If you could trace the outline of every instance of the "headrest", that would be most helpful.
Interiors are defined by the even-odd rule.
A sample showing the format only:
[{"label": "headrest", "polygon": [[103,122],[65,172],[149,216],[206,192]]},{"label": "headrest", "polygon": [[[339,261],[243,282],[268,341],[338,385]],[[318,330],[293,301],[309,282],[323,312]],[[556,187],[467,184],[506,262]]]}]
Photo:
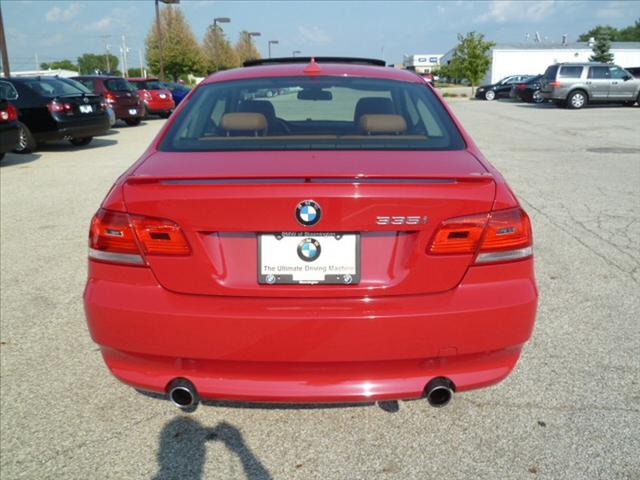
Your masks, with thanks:
[{"label": "headrest", "polygon": [[407,129],[407,125],[405,120],[401,115],[387,114],[365,114],[360,117],[359,126],[360,130],[368,134],[376,133],[379,134],[397,134],[404,133]]},{"label": "headrest", "polygon": [[394,114],[393,105],[391,99],[384,97],[365,97],[358,100],[355,108],[354,121],[358,122],[361,116],[365,114]]},{"label": "headrest", "polygon": [[265,117],[263,114],[259,113],[237,112],[239,113],[227,113],[222,116],[221,122],[221,126],[224,130],[231,131],[259,131],[267,129],[267,122]]},{"label": "headrest", "polygon": [[273,104],[268,101],[247,100],[240,103],[239,108],[239,112],[244,112],[261,113],[268,119],[275,117],[275,110]]}]

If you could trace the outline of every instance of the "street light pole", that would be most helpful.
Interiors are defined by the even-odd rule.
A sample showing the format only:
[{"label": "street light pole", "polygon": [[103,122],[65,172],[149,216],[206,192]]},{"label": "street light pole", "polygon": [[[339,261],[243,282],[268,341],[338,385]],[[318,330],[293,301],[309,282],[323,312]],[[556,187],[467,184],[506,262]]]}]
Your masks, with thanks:
[{"label": "street light pole", "polygon": [[0,46],[3,68],[3,72],[5,77],[10,77],[10,69],[7,48],[5,36],[2,16],[1,5],[0,6]]},{"label": "street light pole", "polygon": [[271,45],[274,44],[279,44],[279,41],[277,40],[269,40],[268,43],[268,58],[271,58]]},{"label": "street light pole", "polygon": [[160,18],[159,7],[159,2],[167,4],[178,4],[181,0],[155,0],[155,4],[156,24],[158,37],[159,51],[159,56],[160,80],[164,80],[164,73],[163,50],[163,39],[162,35]]},{"label": "street light pole", "polygon": [[214,71],[216,72],[218,71],[218,67],[216,59],[216,56],[218,48],[218,40],[216,28],[218,23],[230,23],[231,19],[228,17],[216,17],[213,21],[213,26],[212,26],[214,33],[214,44],[213,46],[214,50],[213,55],[213,59]]}]

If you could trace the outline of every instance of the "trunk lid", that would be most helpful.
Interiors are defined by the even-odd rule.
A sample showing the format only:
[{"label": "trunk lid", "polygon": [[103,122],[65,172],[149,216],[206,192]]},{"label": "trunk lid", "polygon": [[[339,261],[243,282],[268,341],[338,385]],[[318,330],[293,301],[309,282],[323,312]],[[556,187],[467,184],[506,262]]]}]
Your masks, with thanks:
[{"label": "trunk lid", "polygon": [[129,107],[130,106],[137,106],[139,103],[139,96],[137,93],[129,91],[110,91],[110,93],[114,98],[117,105]]},{"label": "trunk lid", "polygon": [[[159,282],[167,289],[180,293],[243,296],[298,296],[302,290],[307,297],[371,296],[428,293],[448,290],[459,284],[472,259],[471,255],[427,256],[426,249],[441,220],[490,210],[496,193],[493,178],[471,154],[465,151],[422,152],[412,151],[281,151],[277,152],[157,152],[140,165],[124,186],[125,202],[130,213],[171,219],[181,226],[192,248],[192,255],[185,257],[148,256],[148,261]],[[360,232],[360,282],[356,285],[262,285],[258,283],[258,234],[272,232]],[[296,206],[310,198],[322,206],[322,220],[314,227],[303,227],[296,219]],[[377,224],[378,217],[428,217],[426,223],[410,225]]]}]

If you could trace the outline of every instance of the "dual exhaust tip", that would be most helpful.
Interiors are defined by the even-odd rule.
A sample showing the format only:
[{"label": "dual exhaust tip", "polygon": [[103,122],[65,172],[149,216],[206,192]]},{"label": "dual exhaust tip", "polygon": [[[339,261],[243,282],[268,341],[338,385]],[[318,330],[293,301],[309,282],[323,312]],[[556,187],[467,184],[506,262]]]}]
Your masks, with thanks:
[{"label": "dual exhaust tip", "polygon": [[[188,411],[194,411],[199,402],[199,397],[196,389],[192,382],[183,378],[176,378],[170,382],[167,388],[168,396],[171,402],[180,409]],[[455,389],[454,383],[449,379],[445,377],[437,377],[428,382],[424,390],[424,396],[432,407],[440,408],[445,406],[452,400]]]}]

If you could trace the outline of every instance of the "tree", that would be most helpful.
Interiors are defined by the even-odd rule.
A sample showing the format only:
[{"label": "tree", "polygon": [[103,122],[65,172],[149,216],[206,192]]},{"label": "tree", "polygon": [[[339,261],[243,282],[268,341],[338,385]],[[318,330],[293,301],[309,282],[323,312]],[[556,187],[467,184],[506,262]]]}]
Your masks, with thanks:
[{"label": "tree", "polygon": [[239,39],[235,46],[235,51],[239,60],[239,65],[248,60],[260,59],[261,58],[260,54],[255,45],[251,36],[248,31],[241,31],[239,37]]},{"label": "tree", "polygon": [[610,52],[611,44],[607,36],[602,36],[597,38],[595,43],[592,48],[593,54],[589,60],[593,62],[612,63],[614,59],[614,55]]},{"label": "tree", "polygon": [[65,59],[64,60],[47,63],[41,63],[40,66],[43,69],[49,69],[53,70],[62,69],[75,71],[77,72],[79,70],[77,65],[73,64],[71,60]]},{"label": "tree", "polygon": [[159,72],[160,59],[161,51],[164,65],[164,72],[175,81],[183,74],[204,74],[206,62],[203,52],[194,35],[182,11],[169,5],[162,9],[160,16],[162,39],[162,45],[160,45],[156,22],[154,22],[146,38],[146,61],[153,72]]},{"label": "tree", "polygon": [[207,62],[207,72],[215,72],[219,70],[223,70],[236,67],[240,65],[238,56],[225,35],[222,28],[218,25],[208,27],[203,40],[203,47]]},{"label": "tree", "polygon": [[80,72],[87,74],[97,71],[102,72],[112,72],[117,71],[118,63],[118,57],[109,53],[107,58],[107,54],[101,54],[85,53],[78,57],[77,59]]},{"label": "tree", "polygon": [[134,68],[128,68],[128,76],[131,77],[142,77],[144,76],[144,72],[141,68],[137,67],[132,67]]},{"label": "tree", "polygon": [[449,73],[455,74],[455,78],[466,78],[471,82],[473,94],[473,87],[477,85],[485,75],[490,66],[491,60],[489,53],[495,43],[484,39],[484,35],[474,32],[470,32],[465,35],[458,34],[458,39],[459,43],[454,52],[452,59],[447,67]]},{"label": "tree", "polygon": [[633,25],[620,29],[606,25],[598,25],[587,32],[582,34],[578,38],[579,41],[584,42],[588,41],[592,38],[596,39],[602,37],[606,37],[611,41],[640,41],[640,19],[637,19]]}]

